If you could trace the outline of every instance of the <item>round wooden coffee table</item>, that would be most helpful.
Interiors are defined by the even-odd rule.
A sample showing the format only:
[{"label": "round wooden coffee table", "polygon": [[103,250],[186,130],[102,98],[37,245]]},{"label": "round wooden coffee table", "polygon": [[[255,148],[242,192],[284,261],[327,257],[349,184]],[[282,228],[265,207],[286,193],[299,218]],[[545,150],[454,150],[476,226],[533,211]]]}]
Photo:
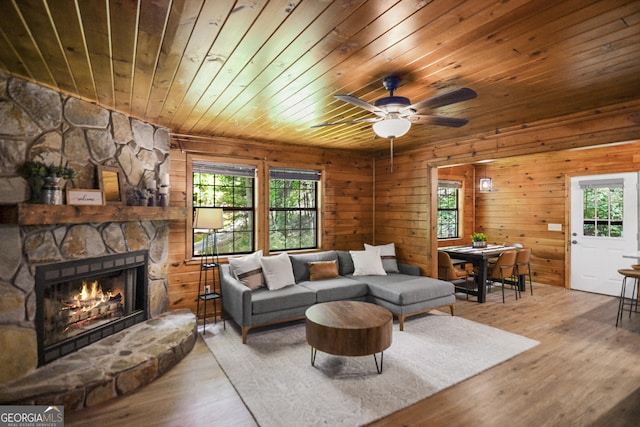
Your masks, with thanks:
[{"label": "round wooden coffee table", "polygon": [[[382,373],[383,363],[383,351],[392,344],[392,314],[384,308],[371,303],[352,301],[336,301],[317,304],[306,310],[306,339],[311,348],[311,363],[313,367],[317,350],[334,355],[347,356],[361,356],[373,354],[378,373]],[[380,366],[377,360],[376,353],[381,353]]]}]

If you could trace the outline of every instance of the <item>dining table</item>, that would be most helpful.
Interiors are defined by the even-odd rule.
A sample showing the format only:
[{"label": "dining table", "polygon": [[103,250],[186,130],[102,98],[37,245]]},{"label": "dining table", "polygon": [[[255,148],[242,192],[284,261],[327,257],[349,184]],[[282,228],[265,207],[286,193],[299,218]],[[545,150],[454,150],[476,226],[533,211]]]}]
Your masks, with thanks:
[{"label": "dining table", "polygon": [[[476,289],[462,290],[472,295],[476,296],[479,303],[486,302],[488,267],[489,260],[497,257],[502,252],[509,250],[516,250],[516,247],[500,245],[487,244],[487,246],[478,248],[471,245],[465,245],[441,247],[437,250],[445,252],[454,260],[461,260],[469,262],[473,264],[476,275]],[[523,291],[524,282],[523,277],[518,277],[518,287]]]}]

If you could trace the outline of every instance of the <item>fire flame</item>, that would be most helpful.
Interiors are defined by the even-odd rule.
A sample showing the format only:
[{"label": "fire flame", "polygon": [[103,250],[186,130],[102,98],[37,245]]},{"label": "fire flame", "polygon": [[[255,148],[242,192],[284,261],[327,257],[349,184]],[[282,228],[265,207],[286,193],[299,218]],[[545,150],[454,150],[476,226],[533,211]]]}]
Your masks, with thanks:
[{"label": "fire flame", "polygon": [[111,291],[103,292],[103,291],[98,281],[91,282],[90,288],[86,281],[82,281],[82,290],[77,294],[73,295],[73,299],[75,302],[76,307],[80,308],[85,311],[87,311],[103,302],[109,301],[109,299],[114,296]]},{"label": "fire flame", "polygon": [[54,319],[59,317],[67,323],[61,332],[65,333],[71,329],[83,329],[95,321],[122,315],[123,303],[122,291],[116,287],[113,291],[104,292],[98,281],[94,281],[89,284],[83,280],[81,288],[76,294],[70,294],[67,299],[60,300],[61,306],[59,315],[52,316]]}]

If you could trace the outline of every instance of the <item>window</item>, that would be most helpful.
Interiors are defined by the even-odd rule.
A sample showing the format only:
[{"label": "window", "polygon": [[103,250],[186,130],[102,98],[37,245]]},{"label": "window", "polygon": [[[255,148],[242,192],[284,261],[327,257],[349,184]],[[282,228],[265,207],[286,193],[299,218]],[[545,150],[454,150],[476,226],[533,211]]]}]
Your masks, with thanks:
[{"label": "window", "polygon": [[300,249],[312,249],[318,246],[317,232],[318,228],[318,183],[320,176],[320,172],[311,170],[281,169],[270,169],[269,198],[269,251]]},{"label": "window", "polygon": [[606,237],[622,237],[623,227],[623,179],[608,179],[610,180],[581,181],[580,185],[583,191],[583,236]]},{"label": "window", "polygon": [[438,239],[444,239],[459,238],[459,193],[461,186],[461,182],[457,181],[446,181],[440,180],[438,182],[437,197],[438,201],[437,210],[437,235]]},{"label": "window", "polygon": [[[254,203],[255,167],[247,165],[217,163],[193,161],[193,207],[214,207],[223,208],[223,217],[224,227],[216,232],[218,247],[218,254],[223,255],[249,253],[254,251],[255,221],[255,210]],[[203,235],[194,231],[193,238],[193,256],[199,255],[202,244]]]}]

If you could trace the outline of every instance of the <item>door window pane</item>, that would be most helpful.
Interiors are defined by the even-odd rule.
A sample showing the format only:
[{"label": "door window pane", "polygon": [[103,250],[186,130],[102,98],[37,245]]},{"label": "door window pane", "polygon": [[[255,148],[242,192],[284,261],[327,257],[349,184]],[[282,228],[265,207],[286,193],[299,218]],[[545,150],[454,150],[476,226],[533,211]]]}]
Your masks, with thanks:
[{"label": "door window pane", "polygon": [[623,229],[623,189],[618,187],[609,188],[607,187],[583,188],[583,232],[584,236],[600,237],[622,237]]}]

